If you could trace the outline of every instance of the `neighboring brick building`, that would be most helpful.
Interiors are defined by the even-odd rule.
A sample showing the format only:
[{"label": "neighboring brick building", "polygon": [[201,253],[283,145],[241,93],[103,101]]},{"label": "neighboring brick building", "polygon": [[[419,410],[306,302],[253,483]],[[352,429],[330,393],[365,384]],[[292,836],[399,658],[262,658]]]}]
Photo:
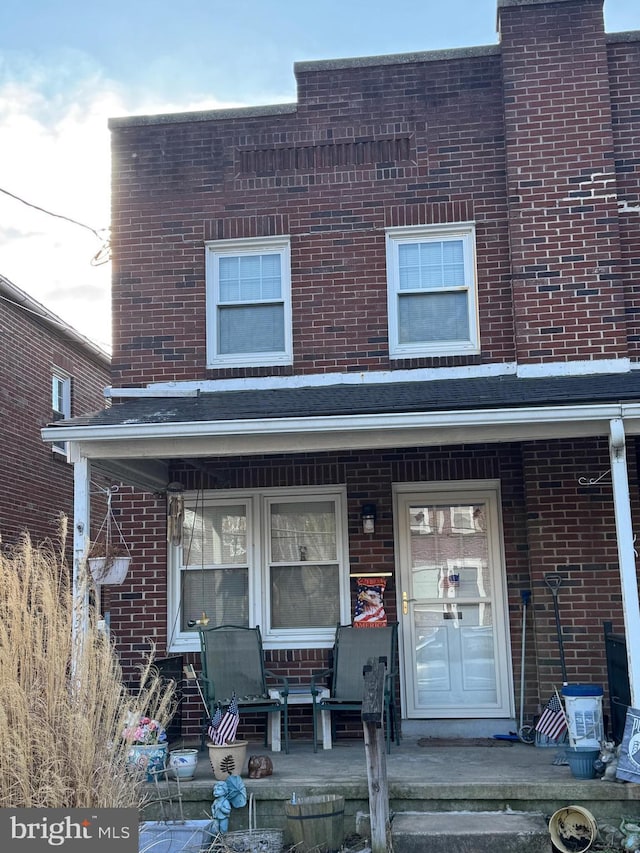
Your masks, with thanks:
[{"label": "neighboring brick building", "polygon": [[[114,406],[45,433],[72,441],[86,473],[95,462],[140,489],[120,503],[123,527],[136,555],[128,579],[108,595],[110,622],[126,667],[133,666],[147,636],[153,635],[161,652],[198,660],[194,623],[204,610],[213,622],[261,624],[269,666],[302,681],[327,661],[335,623],[352,619],[360,574],[384,576],[386,615],[399,621],[402,714],[405,721],[446,720],[454,730],[511,729],[519,710],[522,591],[532,590],[524,715],[529,722],[563,677],[548,573],[562,573],[559,600],[568,680],[607,685],[602,620],[640,640],[631,512],[638,514],[640,219],[640,33],[604,34],[601,0],[498,0],[499,45],[467,49],[296,64],[297,103],[258,108],[113,119]],[[167,494],[184,490],[187,530],[180,545],[167,546]],[[374,533],[362,530],[364,505],[374,505]],[[196,703],[183,717],[193,734],[199,713]],[[310,717],[300,713],[293,724],[308,733]]]},{"label": "neighboring brick building", "polygon": [[106,353],[6,279],[0,275],[0,406],[4,449],[0,469],[3,487],[0,491],[0,536],[3,546],[12,546],[26,530],[35,544],[46,539],[58,541],[60,514],[69,518],[69,544],[73,517],[74,470],[67,460],[67,449],[64,441],[48,445],[43,443],[40,430],[55,417],[71,417],[81,412],[104,408],[104,388],[109,382],[110,359]]}]

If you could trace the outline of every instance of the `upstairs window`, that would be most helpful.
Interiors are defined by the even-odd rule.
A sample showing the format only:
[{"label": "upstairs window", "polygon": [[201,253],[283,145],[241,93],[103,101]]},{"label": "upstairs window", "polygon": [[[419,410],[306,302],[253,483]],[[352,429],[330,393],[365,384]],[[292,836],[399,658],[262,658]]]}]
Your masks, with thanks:
[{"label": "upstairs window", "polygon": [[391,358],[405,358],[479,353],[475,251],[475,230],[472,223],[387,229],[387,257],[389,348]]},{"label": "upstairs window", "polygon": [[280,365],[292,363],[290,263],[289,237],[217,241],[206,244],[207,310],[207,367]]},{"label": "upstairs window", "polygon": [[[68,375],[55,371],[52,376],[52,388],[51,401],[54,421],[65,419],[71,417],[71,379]],[[52,451],[66,455],[67,451],[67,443],[64,441],[57,441],[52,443]]]}]

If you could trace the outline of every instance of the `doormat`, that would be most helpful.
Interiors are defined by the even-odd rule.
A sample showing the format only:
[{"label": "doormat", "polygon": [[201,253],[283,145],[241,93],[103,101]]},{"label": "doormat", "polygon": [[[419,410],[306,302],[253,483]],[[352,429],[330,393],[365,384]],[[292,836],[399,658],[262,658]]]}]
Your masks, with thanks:
[{"label": "doormat", "polygon": [[425,747],[513,747],[513,742],[509,740],[496,739],[492,738],[447,738],[423,737],[418,740],[418,746]]}]

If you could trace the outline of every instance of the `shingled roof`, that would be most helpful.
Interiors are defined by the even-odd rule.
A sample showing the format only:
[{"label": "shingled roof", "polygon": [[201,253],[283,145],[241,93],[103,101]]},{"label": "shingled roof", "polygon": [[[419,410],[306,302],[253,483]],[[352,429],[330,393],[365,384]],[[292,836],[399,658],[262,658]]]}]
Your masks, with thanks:
[{"label": "shingled roof", "polygon": [[640,402],[640,371],[626,373],[574,377],[528,378],[508,376],[369,384],[347,384],[313,387],[201,392],[191,397],[144,396],[117,403],[99,412],[56,423],[65,426],[96,426],[200,422],[356,415],[512,408],[635,402]]}]

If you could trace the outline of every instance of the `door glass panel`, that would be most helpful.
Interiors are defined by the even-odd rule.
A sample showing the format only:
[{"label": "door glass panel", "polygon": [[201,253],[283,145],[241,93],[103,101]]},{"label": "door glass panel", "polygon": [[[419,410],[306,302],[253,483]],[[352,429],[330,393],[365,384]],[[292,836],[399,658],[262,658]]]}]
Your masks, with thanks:
[{"label": "door glass panel", "polygon": [[480,709],[494,706],[497,701],[495,642],[492,607],[491,571],[486,523],[486,507],[482,504],[454,504],[412,505],[408,507],[409,521],[410,595],[415,658],[414,701],[416,709],[432,710],[474,707]]}]

